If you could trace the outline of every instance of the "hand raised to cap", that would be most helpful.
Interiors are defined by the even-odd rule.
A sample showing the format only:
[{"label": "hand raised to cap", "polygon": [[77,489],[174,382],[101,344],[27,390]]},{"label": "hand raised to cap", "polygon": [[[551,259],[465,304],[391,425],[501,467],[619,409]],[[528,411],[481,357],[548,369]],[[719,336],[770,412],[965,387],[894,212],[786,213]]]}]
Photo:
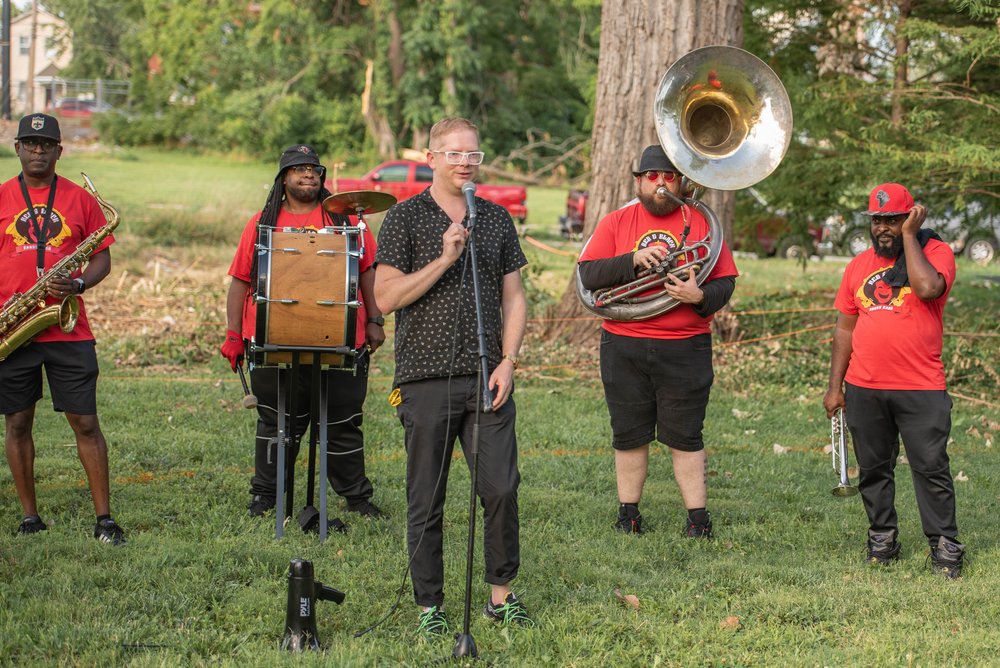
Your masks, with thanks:
[{"label": "hand raised to cap", "polygon": [[903,234],[916,234],[919,230],[926,218],[927,210],[923,205],[915,204],[903,224],[902,229]]}]

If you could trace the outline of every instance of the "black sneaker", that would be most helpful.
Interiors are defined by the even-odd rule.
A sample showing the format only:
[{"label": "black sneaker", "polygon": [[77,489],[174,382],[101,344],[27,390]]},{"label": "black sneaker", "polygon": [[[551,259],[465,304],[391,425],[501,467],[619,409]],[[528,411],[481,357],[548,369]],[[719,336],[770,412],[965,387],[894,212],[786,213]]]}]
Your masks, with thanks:
[{"label": "black sneaker", "polygon": [[642,521],[642,517],[637,507],[633,504],[620,504],[617,520],[615,524],[615,529],[623,533],[632,534],[643,534]]},{"label": "black sneaker", "polygon": [[41,532],[47,530],[47,526],[38,515],[24,517],[17,530],[17,535],[29,535]]},{"label": "black sneaker", "polygon": [[115,545],[124,545],[126,542],[123,529],[111,518],[107,518],[96,523],[94,531],[94,536],[98,541]]},{"label": "black sneaker", "polygon": [[706,518],[704,522],[696,522],[689,518],[686,525],[685,534],[687,538],[702,538],[709,539],[713,538],[712,523],[710,514],[706,510],[705,514]]},{"label": "black sneaker", "polygon": [[272,497],[268,497],[261,495],[254,495],[248,507],[248,513],[250,517],[261,517],[275,507],[275,499]]},{"label": "black sneaker", "polygon": [[446,636],[450,631],[446,615],[443,609],[438,606],[433,606],[423,611],[419,615],[418,633],[426,637]]},{"label": "black sneaker", "polygon": [[866,563],[873,565],[888,565],[898,560],[901,550],[901,545],[896,539],[897,532],[894,530],[887,532],[875,532],[869,529],[869,537],[867,543],[867,552]]},{"label": "black sneaker", "polygon": [[369,500],[364,500],[359,502],[347,505],[347,510],[358,514],[368,518],[379,519],[388,519],[388,515],[377,506]]},{"label": "black sneaker", "polygon": [[932,573],[947,579],[960,579],[964,558],[965,546],[953,540],[943,536],[939,536],[936,547],[932,547],[930,553]]},{"label": "black sneaker", "polygon": [[492,601],[492,597],[488,597],[487,604],[484,609],[484,615],[488,618],[497,623],[505,626],[515,624],[522,626],[534,626],[534,622],[529,616],[526,609],[521,601],[517,599],[513,593],[508,593],[503,603],[499,605],[495,605]]}]

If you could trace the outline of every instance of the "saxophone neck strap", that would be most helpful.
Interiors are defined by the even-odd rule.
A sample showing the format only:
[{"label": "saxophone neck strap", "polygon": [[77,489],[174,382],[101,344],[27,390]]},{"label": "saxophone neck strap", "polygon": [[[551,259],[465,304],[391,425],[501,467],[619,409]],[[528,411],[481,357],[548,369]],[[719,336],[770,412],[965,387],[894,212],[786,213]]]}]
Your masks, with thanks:
[{"label": "saxophone neck strap", "polygon": [[22,172],[18,177],[21,190],[36,237],[36,268],[37,276],[41,277],[45,271],[45,250],[47,243],[47,222],[53,208],[58,177],[54,173],[50,185],[47,203],[44,209],[36,213]]}]

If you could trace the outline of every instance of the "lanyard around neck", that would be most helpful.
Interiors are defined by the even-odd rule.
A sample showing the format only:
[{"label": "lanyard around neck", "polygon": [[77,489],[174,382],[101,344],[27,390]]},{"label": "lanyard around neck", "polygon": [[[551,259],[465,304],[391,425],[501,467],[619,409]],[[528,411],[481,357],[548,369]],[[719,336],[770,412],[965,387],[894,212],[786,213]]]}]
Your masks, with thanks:
[{"label": "lanyard around neck", "polygon": [[44,273],[44,255],[47,242],[46,229],[49,216],[52,210],[56,191],[57,177],[54,173],[49,189],[49,194],[47,204],[40,214],[36,215],[23,174],[18,175],[22,194],[36,235],[36,268],[37,276],[41,277]]}]

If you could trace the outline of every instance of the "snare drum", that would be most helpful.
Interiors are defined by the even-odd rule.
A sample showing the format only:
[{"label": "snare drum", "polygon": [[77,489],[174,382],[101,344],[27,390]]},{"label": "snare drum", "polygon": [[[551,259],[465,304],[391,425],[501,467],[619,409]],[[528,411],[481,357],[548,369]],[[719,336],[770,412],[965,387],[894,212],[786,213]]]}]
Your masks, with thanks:
[{"label": "snare drum", "polygon": [[314,354],[320,354],[320,363],[325,367],[352,370],[356,367],[356,327],[358,300],[360,229],[353,227],[329,227],[319,231],[291,231],[261,226],[257,246],[258,257],[257,308],[255,338],[250,342],[253,362],[260,366],[291,365],[293,351],[300,351],[300,363],[312,364]]}]

